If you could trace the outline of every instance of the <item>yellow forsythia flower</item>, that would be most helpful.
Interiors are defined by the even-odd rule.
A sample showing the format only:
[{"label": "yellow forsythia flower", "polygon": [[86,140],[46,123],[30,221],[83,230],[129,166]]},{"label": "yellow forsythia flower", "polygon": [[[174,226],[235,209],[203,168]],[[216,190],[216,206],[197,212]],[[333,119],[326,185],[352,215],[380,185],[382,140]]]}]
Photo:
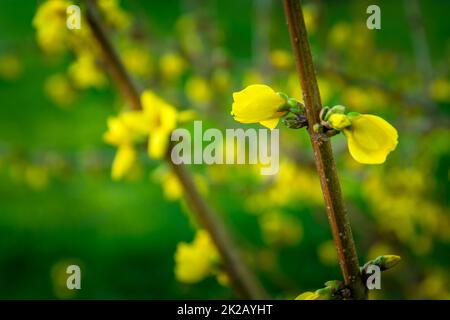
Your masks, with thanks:
[{"label": "yellow forsythia flower", "polygon": [[132,167],[136,160],[137,154],[133,147],[133,143],[137,136],[125,123],[122,115],[115,117],[108,118],[108,131],[104,135],[104,139],[107,143],[118,146],[118,150],[114,159],[112,167],[112,178],[115,180],[119,180],[125,176]]},{"label": "yellow forsythia flower", "polygon": [[184,242],[178,243],[175,255],[175,275],[178,281],[191,284],[196,283],[215,273],[215,268],[220,259],[217,251],[208,233],[203,230],[199,230],[196,234],[194,241],[190,244]]},{"label": "yellow forsythia flower", "polygon": [[141,77],[145,77],[149,75],[153,72],[153,65],[152,56],[143,49],[138,47],[130,47],[123,50],[122,56],[126,69],[135,75]]},{"label": "yellow forsythia flower", "polygon": [[167,53],[161,57],[160,62],[160,69],[163,77],[168,80],[173,80],[179,77],[184,71],[186,66],[186,62],[181,56],[175,53]]},{"label": "yellow forsythia flower", "polygon": [[348,146],[350,154],[357,161],[366,164],[379,164],[385,162],[387,155],[396,148],[398,141],[398,134],[396,129],[385,120],[377,116],[366,114],[358,114],[353,116],[340,114],[332,114],[329,119],[330,124],[337,130],[343,130],[348,142]]},{"label": "yellow forsythia flower", "polygon": [[193,76],[187,80],[185,88],[186,95],[191,102],[197,104],[203,105],[207,105],[211,100],[212,96],[211,89],[209,84],[205,78],[197,76]]},{"label": "yellow forsythia flower", "polygon": [[164,195],[168,200],[172,201],[180,199],[183,195],[183,187],[177,176],[171,171],[164,167],[160,167],[153,174],[153,178],[158,182],[162,184]]},{"label": "yellow forsythia flower", "polygon": [[106,22],[110,25],[120,30],[127,30],[130,26],[132,22],[131,16],[120,8],[120,0],[98,0],[98,5],[100,9],[104,15]]},{"label": "yellow forsythia flower", "polygon": [[260,222],[264,240],[269,244],[280,245],[294,245],[298,243],[301,239],[303,234],[303,229],[301,224],[299,220],[292,216],[287,215],[280,212],[270,212],[265,214],[261,216]]},{"label": "yellow forsythia flower", "polygon": [[137,154],[134,148],[130,145],[121,145],[118,150],[114,159],[112,167],[112,179],[117,180],[122,179],[125,174],[129,172],[136,160]]},{"label": "yellow forsythia flower", "polygon": [[149,156],[155,159],[159,159],[163,158],[167,150],[171,133],[176,128],[177,122],[177,112],[175,108],[159,97],[154,92],[147,90],[141,95],[141,101],[143,108],[144,118],[148,123],[149,142],[148,147]]},{"label": "yellow forsythia flower", "polygon": [[124,119],[128,113],[124,113],[117,117],[109,117],[107,123],[108,127],[108,131],[103,136],[105,142],[116,146],[125,145],[129,145],[133,143],[135,135],[132,131],[126,124]]},{"label": "yellow forsythia flower", "polygon": [[286,100],[276,93],[273,89],[266,85],[258,84],[254,85],[250,85],[241,91],[233,93],[232,115],[236,121],[243,123],[256,123],[258,122],[267,128],[272,129],[276,127],[280,119],[287,111],[280,111],[280,108],[286,104]]},{"label": "yellow forsythia flower", "polygon": [[66,10],[71,4],[71,2],[64,0],[49,0],[42,3],[39,7],[33,19],[32,24],[37,32],[37,41],[42,50],[48,53],[61,53],[66,47],[65,37],[66,39],[68,32],[66,25]]},{"label": "yellow forsythia flower", "polygon": [[22,63],[19,58],[15,55],[11,54],[7,54],[0,56],[0,78],[11,81],[17,80],[21,75],[23,71],[23,67]]},{"label": "yellow forsythia flower", "polygon": [[75,98],[75,91],[70,82],[68,78],[63,74],[55,74],[46,79],[44,86],[44,90],[46,94],[53,102],[59,106],[64,107],[71,104]]},{"label": "yellow forsythia flower", "polygon": [[277,50],[272,51],[270,54],[270,60],[272,64],[275,68],[282,69],[289,69],[292,65],[293,61],[292,57],[290,53],[284,50],[277,49]]},{"label": "yellow forsythia flower", "polygon": [[102,88],[106,83],[106,77],[97,65],[95,57],[93,54],[87,51],[84,51],[78,55],[77,59],[69,68],[69,74],[73,80],[76,86],[83,89],[91,87]]}]

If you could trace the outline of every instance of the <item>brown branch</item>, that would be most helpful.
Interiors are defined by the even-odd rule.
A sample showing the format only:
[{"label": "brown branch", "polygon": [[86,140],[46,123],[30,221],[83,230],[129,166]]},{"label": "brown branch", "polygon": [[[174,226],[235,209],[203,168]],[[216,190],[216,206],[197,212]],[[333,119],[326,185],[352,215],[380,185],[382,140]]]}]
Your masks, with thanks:
[{"label": "brown branch", "polygon": [[[209,207],[200,194],[192,178],[183,165],[175,165],[172,161],[168,153],[165,159],[172,169],[183,186],[186,199],[190,207],[197,219],[201,224],[209,233],[217,248],[221,255],[223,263],[230,278],[232,286],[238,295],[244,299],[262,299],[266,298],[266,294],[254,275],[250,272],[239,253],[228,231],[219,216]],[[87,20],[94,36],[97,40],[100,46],[105,64],[113,79],[121,92],[129,102],[133,109],[139,110],[142,109],[140,98],[140,91],[136,86],[124,66],[117,52],[116,52],[100,22],[99,15],[95,0],[86,0],[87,6]]]},{"label": "brown branch", "polygon": [[328,218],[332,231],[338,254],[340,265],[346,285],[352,290],[352,299],[367,299],[366,289],[361,279],[359,264],[349,219],[343,200],[335,163],[330,142],[319,138],[321,136],[313,130],[314,124],[320,123],[319,114],[322,106],[306,29],[301,5],[299,0],[284,0],[285,14],[287,18],[289,31],[303,94],[307,117],[309,125],[308,129],[313,149],[317,169],[319,176],[327,210]]}]

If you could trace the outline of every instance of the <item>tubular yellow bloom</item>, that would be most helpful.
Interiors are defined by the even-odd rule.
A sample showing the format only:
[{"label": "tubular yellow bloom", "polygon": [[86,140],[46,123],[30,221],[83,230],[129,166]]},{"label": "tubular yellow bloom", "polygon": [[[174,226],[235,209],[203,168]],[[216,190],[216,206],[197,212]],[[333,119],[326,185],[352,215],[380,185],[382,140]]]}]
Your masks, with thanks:
[{"label": "tubular yellow bloom", "polygon": [[136,151],[134,149],[131,145],[121,145],[118,150],[114,159],[112,169],[112,180],[120,180],[131,168],[135,162],[137,157]]},{"label": "tubular yellow bloom", "polygon": [[279,111],[280,107],[286,104],[286,100],[277,94],[273,89],[266,85],[258,84],[247,86],[243,91],[233,93],[232,115],[236,121],[243,123],[256,123],[258,122],[267,128],[272,129],[276,127],[280,119],[287,111]]},{"label": "tubular yellow bloom", "polygon": [[387,155],[396,148],[398,141],[398,134],[396,129],[386,121],[380,117],[368,114],[358,114],[353,116],[340,114],[332,114],[328,120],[334,129],[343,130],[348,142],[348,146],[351,156],[357,161],[364,164],[379,164],[385,162]]},{"label": "tubular yellow bloom", "polygon": [[198,230],[194,240],[191,244],[182,242],[178,244],[175,254],[175,275],[178,281],[186,283],[195,283],[214,273],[214,269],[219,259],[218,253],[207,232],[203,230]]},{"label": "tubular yellow bloom", "polygon": [[396,129],[385,120],[377,116],[366,114],[368,115],[360,115],[351,118],[352,125],[344,130],[344,133],[347,138],[349,151],[353,158],[360,163],[371,164],[377,164],[384,163],[388,154],[395,149],[398,143],[398,134]]}]

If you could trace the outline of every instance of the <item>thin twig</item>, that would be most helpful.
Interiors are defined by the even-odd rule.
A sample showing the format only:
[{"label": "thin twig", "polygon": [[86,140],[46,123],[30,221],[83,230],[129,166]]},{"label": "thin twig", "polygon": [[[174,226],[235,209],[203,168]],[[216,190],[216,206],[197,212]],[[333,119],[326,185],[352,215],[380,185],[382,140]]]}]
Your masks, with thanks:
[{"label": "thin twig", "polygon": [[366,288],[362,282],[357,255],[347,211],[343,201],[335,163],[330,142],[318,139],[318,133],[313,131],[314,124],[320,123],[319,114],[322,107],[313,63],[301,5],[299,0],[284,0],[284,5],[290,36],[300,80],[309,125],[308,129],[314,153],[315,160],[327,209],[328,218],[332,231],[338,254],[339,260],[345,283],[352,290],[352,299],[367,299]]},{"label": "thin twig", "polygon": [[[228,231],[218,215],[209,207],[200,194],[192,178],[183,165],[175,165],[168,154],[165,159],[173,170],[183,187],[188,204],[198,220],[209,233],[222,257],[223,263],[230,278],[232,286],[238,295],[244,299],[262,299],[266,298],[266,294],[256,278],[249,270],[235,245]],[[86,0],[87,6],[87,19],[92,31],[93,35],[97,40],[102,50],[104,61],[113,79],[116,83],[122,93],[136,111],[142,109],[140,98],[140,91],[135,85],[107,36],[100,22],[99,15],[95,0]]]}]

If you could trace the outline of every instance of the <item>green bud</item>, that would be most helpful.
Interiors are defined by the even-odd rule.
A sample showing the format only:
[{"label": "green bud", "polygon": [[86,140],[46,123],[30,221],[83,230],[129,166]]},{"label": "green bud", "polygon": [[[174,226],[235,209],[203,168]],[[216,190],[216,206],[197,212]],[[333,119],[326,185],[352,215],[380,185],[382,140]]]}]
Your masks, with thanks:
[{"label": "green bud", "polygon": [[277,92],[278,95],[285,100],[288,101],[289,99],[288,95],[282,92]]},{"label": "green bud", "polygon": [[333,292],[337,291],[338,290],[342,287],[342,282],[338,280],[332,280],[325,282],[325,286],[331,288]]},{"label": "green bud", "polygon": [[330,300],[332,296],[333,292],[330,286],[325,288],[319,289],[314,292],[320,297],[316,300]]},{"label": "green bud", "polygon": [[382,268],[387,269],[385,270],[390,269],[397,265],[401,260],[401,257],[397,255],[384,255],[384,260],[382,266]]},{"label": "green bud", "polygon": [[290,107],[290,111],[297,114],[302,113],[304,113],[304,104],[296,99],[294,98],[289,98],[287,102],[287,103]]}]

